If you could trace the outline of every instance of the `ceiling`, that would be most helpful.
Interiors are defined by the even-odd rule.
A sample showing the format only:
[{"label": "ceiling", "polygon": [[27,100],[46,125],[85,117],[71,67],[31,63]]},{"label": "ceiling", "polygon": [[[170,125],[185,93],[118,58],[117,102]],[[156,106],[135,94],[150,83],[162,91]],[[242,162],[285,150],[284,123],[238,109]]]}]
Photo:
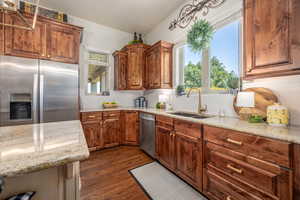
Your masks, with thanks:
[{"label": "ceiling", "polygon": [[115,28],[124,31],[132,33],[136,32],[144,34],[149,32],[153,28],[169,15],[186,0],[41,0],[41,4],[46,7],[58,10],[74,16],[82,18],[100,24]]}]

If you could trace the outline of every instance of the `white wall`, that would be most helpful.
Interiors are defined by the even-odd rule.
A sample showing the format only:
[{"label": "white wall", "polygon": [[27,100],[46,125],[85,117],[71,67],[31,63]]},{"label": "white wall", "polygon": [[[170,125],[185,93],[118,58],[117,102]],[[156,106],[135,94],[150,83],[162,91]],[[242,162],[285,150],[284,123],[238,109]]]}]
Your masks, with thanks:
[{"label": "white wall", "polygon": [[[255,87],[264,87],[273,90],[278,96],[282,104],[288,107],[291,113],[291,124],[296,125],[300,125],[300,105],[299,101],[300,97],[300,76],[289,76],[285,77],[273,78],[257,80],[253,82],[244,82],[244,88]],[[185,40],[187,32],[189,28],[184,29],[178,28],[172,31],[168,31],[169,23],[177,17],[184,3],[173,13],[146,35],[146,40],[150,45],[160,40],[165,40],[176,44]],[[208,105],[208,112],[212,114],[218,114],[220,109],[225,109],[226,115],[229,116],[236,116],[236,115],[233,109],[232,102],[234,97],[232,95],[212,94],[205,94],[203,97],[203,104]],[[243,5],[241,0],[227,0],[222,6],[216,9],[210,10],[209,14],[205,18],[213,24],[241,10]],[[196,111],[198,100],[197,95],[190,98],[182,97],[176,97],[171,91],[171,101],[175,109],[191,111]],[[158,90],[160,91],[150,91],[145,94],[150,101],[150,105],[154,106],[158,99],[158,95],[164,93],[170,93],[169,92]],[[203,18],[199,14],[199,18]],[[192,2],[191,0],[185,2]]]},{"label": "white wall", "polygon": [[[84,27],[83,36],[83,40],[81,45],[80,60],[80,87],[81,105],[81,109],[90,109],[99,108],[102,106],[102,102],[109,101],[115,101],[119,103],[124,107],[133,106],[134,99],[139,96],[142,95],[142,91],[132,92],[119,92],[113,91],[114,81],[114,62],[112,54],[115,51],[120,49],[129,42],[133,38],[132,34],[124,32],[108,27],[91,22],[86,20],[71,16],[69,20],[70,23],[79,26]],[[85,81],[88,72],[85,63],[84,54],[87,49],[106,52],[110,54],[110,64],[109,81],[111,96],[106,97],[100,96],[96,96],[86,95],[85,88]]]}]

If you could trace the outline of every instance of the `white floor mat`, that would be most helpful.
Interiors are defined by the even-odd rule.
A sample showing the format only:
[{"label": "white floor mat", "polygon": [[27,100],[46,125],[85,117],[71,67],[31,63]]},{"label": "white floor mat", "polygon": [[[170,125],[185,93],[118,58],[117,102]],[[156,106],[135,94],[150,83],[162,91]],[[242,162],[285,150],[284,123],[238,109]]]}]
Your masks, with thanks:
[{"label": "white floor mat", "polygon": [[194,189],[175,175],[162,166],[156,162],[151,163],[138,168],[131,170],[132,175],[133,175],[143,188],[153,200],[208,200]]}]

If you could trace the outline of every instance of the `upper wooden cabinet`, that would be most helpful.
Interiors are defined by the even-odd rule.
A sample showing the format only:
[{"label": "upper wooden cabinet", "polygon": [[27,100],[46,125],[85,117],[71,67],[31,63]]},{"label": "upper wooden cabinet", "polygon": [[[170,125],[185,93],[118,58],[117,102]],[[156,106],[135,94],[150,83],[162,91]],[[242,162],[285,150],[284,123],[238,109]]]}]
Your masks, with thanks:
[{"label": "upper wooden cabinet", "polygon": [[[36,22],[36,26],[33,31],[17,28],[5,27],[5,54],[7,55],[20,57],[33,58],[46,58],[46,39],[47,23],[41,19]],[[18,15],[14,14],[5,14],[5,23],[13,25],[24,26],[24,23]],[[30,16],[26,15],[26,19],[32,24],[33,18]]]},{"label": "upper wooden cabinet", "polygon": [[74,63],[78,63],[79,59],[79,53],[80,39],[81,29],[76,28],[74,27],[70,27],[69,25],[54,23],[52,23],[48,25],[47,51],[47,58],[49,58],[54,61],[61,62]]},{"label": "upper wooden cabinet", "polygon": [[168,89],[172,88],[173,79],[172,62],[172,56],[173,44],[164,41],[160,41],[151,47],[147,45],[142,44],[128,45],[124,47],[122,51],[117,51],[114,53],[115,61],[115,90],[132,90],[155,89]]},{"label": "upper wooden cabinet", "polygon": [[[36,25],[35,29],[33,31],[10,27],[4,27],[4,47],[3,54],[11,56],[39,59],[44,59],[59,62],[70,63],[75,64],[79,63],[79,54],[80,36],[82,28],[75,26],[67,24],[57,22],[53,20],[43,17],[39,16]],[[19,25],[24,26],[24,24],[20,18],[20,17],[15,14],[7,13],[4,15],[6,24]],[[30,23],[33,19],[33,16],[28,14],[23,14]],[[3,36],[0,40],[3,40]]]},{"label": "upper wooden cabinet", "polygon": [[127,68],[128,56],[126,52],[120,51],[118,51],[113,54],[114,58],[114,62],[115,70],[114,69],[115,74],[115,78],[114,80],[115,82],[114,87],[115,85],[115,90],[126,90],[127,86]]},{"label": "upper wooden cabinet", "polygon": [[173,44],[164,41],[160,41],[154,45],[148,50],[147,49],[146,58],[146,83],[147,89],[168,89],[172,88],[173,82],[173,67],[172,62],[173,62],[172,58],[173,50]]},{"label": "upper wooden cabinet", "polygon": [[280,76],[296,74],[300,74],[300,28],[299,24],[300,16],[300,4],[299,0],[286,0],[282,1],[274,0],[244,0],[244,79],[251,79],[276,76]]},{"label": "upper wooden cabinet", "polygon": [[146,46],[148,45],[141,44],[138,44],[134,45],[130,45],[126,46],[126,51],[128,56],[127,77],[127,89],[130,90],[141,90],[145,89],[144,84],[144,79],[145,73],[144,75],[145,67],[145,50],[150,47]]}]

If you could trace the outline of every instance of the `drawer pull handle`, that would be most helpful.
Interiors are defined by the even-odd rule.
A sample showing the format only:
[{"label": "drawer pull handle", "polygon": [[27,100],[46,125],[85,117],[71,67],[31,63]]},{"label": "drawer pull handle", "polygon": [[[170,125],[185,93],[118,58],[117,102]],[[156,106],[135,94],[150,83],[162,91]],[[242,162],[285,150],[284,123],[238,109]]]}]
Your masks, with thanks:
[{"label": "drawer pull handle", "polygon": [[230,143],[241,146],[243,145],[243,143],[235,140],[233,140],[229,138],[228,138],[225,140],[229,143]]},{"label": "drawer pull handle", "polygon": [[233,200],[231,196],[227,196],[226,200]]},{"label": "drawer pull handle", "polygon": [[243,172],[243,170],[239,169],[236,168],[229,164],[228,163],[227,168],[237,173],[242,174]]},{"label": "drawer pull handle", "polygon": [[89,116],[89,118],[96,118],[96,116]]}]

